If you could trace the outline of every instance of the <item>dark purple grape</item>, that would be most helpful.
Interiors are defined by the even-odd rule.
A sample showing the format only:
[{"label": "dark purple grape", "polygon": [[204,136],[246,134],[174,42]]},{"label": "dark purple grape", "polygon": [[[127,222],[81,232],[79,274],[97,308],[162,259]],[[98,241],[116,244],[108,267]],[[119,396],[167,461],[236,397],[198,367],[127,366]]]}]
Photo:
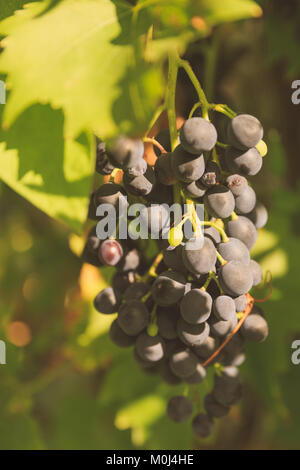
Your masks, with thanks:
[{"label": "dark purple grape", "polygon": [[190,351],[190,350],[186,348],[175,352],[170,358],[170,366],[173,373],[180,378],[184,379],[185,378],[192,375],[196,370],[198,362],[197,356]]},{"label": "dark purple grape", "polygon": [[146,171],[142,174],[138,176],[133,176],[129,175],[127,171],[124,172],[123,181],[125,188],[128,192],[128,193],[132,194],[136,196],[145,196],[150,194],[152,190],[155,183],[155,176],[154,172],[148,164]]},{"label": "dark purple grape", "polygon": [[243,216],[239,216],[237,220],[230,220],[227,224],[226,231],[230,237],[239,239],[247,246],[250,251],[253,247],[257,238],[257,233],[256,229],[254,225],[248,218]]},{"label": "dark purple grape", "polygon": [[268,325],[265,319],[260,315],[255,313],[251,313],[246,319],[241,328],[241,333],[244,338],[248,341],[255,342],[263,342],[267,338],[269,331]]},{"label": "dark purple grape", "polygon": [[113,166],[119,168],[124,169],[132,167],[136,164],[138,160],[142,159],[144,152],[144,146],[142,140],[138,139],[132,139],[125,136],[120,136],[113,142],[107,146],[107,154],[109,159]]},{"label": "dark purple grape", "polygon": [[245,150],[256,146],[263,137],[263,128],[261,124],[258,119],[251,115],[247,114],[239,114],[228,122],[227,133],[227,137],[229,144],[237,148],[238,149]]},{"label": "dark purple grape", "polygon": [[205,291],[200,289],[191,289],[182,299],[180,305],[180,312],[183,319],[187,322],[193,324],[198,324],[203,323],[207,321],[210,315],[212,306],[212,299],[210,295]]},{"label": "dark purple grape", "polygon": [[119,310],[118,321],[119,325],[126,334],[131,336],[135,336],[142,332],[146,327],[148,323],[149,319],[149,314],[148,310],[145,305],[140,301],[136,300],[132,300],[123,304],[122,304]]},{"label": "dark purple grape", "polygon": [[262,275],[262,270],[259,264],[255,260],[251,260],[249,266],[250,269],[253,277],[253,286],[256,286],[261,283],[263,274]]},{"label": "dark purple grape", "polygon": [[157,335],[155,336],[151,336],[144,332],[137,337],[136,344],[136,350],[138,354],[143,360],[151,362],[156,362],[160,360],[164,357],[164,353],[165,345],[163,338]]},{"label": "dark purple grape", "polygon": [[198,180],[203,175],[205,168],[205,163],[203,154],[194,155],[187,152],[180,144],[173,153],[172,160],[172,165],[173,171],[178,180],[183,182],[188,183]]},{"label": "dark purple grape", "polygon": [[183,396],[174,396],[169,400],[167,408],[167,414],[169,418],[173,421],[177,423],[183,422],[191,418],[193,411],[193,406],[191,401],[187,397]]},{"label": "dark purple grape", "polygon": [[247,215],[248,218],[252,221],[256,228],[257,229],[264,227],[266,225],[268,218],[268,214],[267,210],[263,204],[257,201],[256,205],[253,210],[249,213]]},{"label": "dark purple grape", "polygon": [[253,210],[255,206],[256,202],[256,195],[253,189],[249,186],[247,186],[243,192],[238,196],[235,199],[235,210],[237,214],[247,214]]},{"label": "dark purple grape", "polygon": [[109,175],[113,172],[114,167],[109,160],[107,155],[105,146],[106,147],[104,142],[98,142],[96,148],[96,172],[97,172],[102,175]]},{"label": "dark purple grape", "polygon": [[225,416],[229,413],[230,409],[230,408],[221,404],[216,401],[213,395],[214,394],[209,394],[205,396],[204,403],[204,407],[208,415],[213,418],[220,418]]},{"label": "dark purple grape", "polygon": [[234,210],[235,206],[235,202],[234,197],[231,191],[226,187],[222,185],[218,185],[210,189],[205,193],[204,198],[204,202],[210,215],[219,218],[223,219],[229,217]]},{"label": "dark purple grape", "polygon": [[230,238],[227,242],[223,242],[218,245],[218,250],[221,255],[225,260],[229,261],[233,261],[233,260],[241,262],[242,264],[249,265],[250,261],[250,254],[248,249],[246,245],[240,240],[236,238]]},{"label": "dark purple grape", "polygon": [[219,271],[219,281],[221,286],[225,293],[235,297],[240,295],[245,294],[252,288],[253,282],[252,274],[249,267],[237,261],[230,261],[222,266]]},{"label": "dark purple grape", "polygon": [[262,166],[263,161],[261,155],[255,147],[245,151],[236,149],[232,147],[227,147],[225,154],[225,160],[228,170],[235,173],[239,173],[245,176],[253,176],[257,174],[260,170]]},{"label": "dark purple grape", "polygon": [[213,270],[215,266],[216,260],[216,250],[214,245],[212,241],[206,237],[202,238],[190,238],[185,245],[183,252],[183,260],[184,264],[189,271],[194,274],[206,274]]},{"label": "dark purple grape", "polygon": [[130,336],[125,333],[120,327],[118,322],[116,318],[112,323],[110,327],[109,334],[109,336],[112,342],[119,347],[123,347],[126,348],[131,346],[135,344],[136,338],[135,336]]},{"label": "dark purple grape", "polygon": [[198,346],[206,340],[209,335],[210,329],[208,323],[195,324],[191,324],[187,322],[180,317],[177,323],[177,330],[178,336],[185,345],[192,346]]},{"label": "dark purple grape", "polygon": [[230,189],[234,196],[238,196],[241,195],[244,190],[248,187],[248,183],[247,179],[243,176],[238,174],[234,174],[229,176],[226,178],[226,186]]},{"label": "dark purple grape", "polygon": [[233,320],[236,318],[236,310],[234,300],[230,297],[226,295],[220,295],[214,300],[213,305],[213,311],[218,320],[228,321]]},{"label": "dark purple grape", "polygon": [[196,370],[192,375],[185,378],[185,382],[192,385],[201,383],[206,377],[206,370],[199,362],[196,367]]},{"label": "dark purple grape", "polygon": [[120,302],[116,295],[114,291],[111,287],[107,287],[98,293],[94,300],[94,303],[95,309],[99,312],[103,314],[111,314],[117,312],[119,307]]},{"label": "dark purple grape", "polygon": [[211,161],[209,161],[206,166],[203,174],[201,178],[200,177],[200,181],[204,186],[209,188],[216,185],[220,180],[221,175],[219,167],[215,162]]},{"label": "dark purple grape", "polygon": [[214,423],[211,417],[205,414],[201,413],[197,414],[192,423],[192,427],[193,431],[197,437],[201,438],[205,438],[212,434],[214,426]]},{"label": "dark purple grape", "polygon": [[213,124],[206,120],[200,117],[193,117],[185,121],[185,122],[181,128],[180,133],[180,140],[185,150],[193,154],[198,154],[204,151],[210,151],[215,146],[217,139],[217,132]]},{"label": "dark purple grape", "polygon": [[163,306],[167,306],[172,305],[176,303],[182,298],[185,293],[185,289],[186,281],[183,275],[175,271],[166,271],[159,275],[156,279],[152,287],[152,295],[154,300],[158,305]]},{"label": "dark purple grape", "polygon": [[161,154],[157,159],[155,163],[155,168],[154,166],[156,177],[160,182],[161,183],[165,185],[172,185],[176,183],[177,179],[173,171],[172,166],[172,162],[173,154],[171,153],[167,153],[165,154]]}]

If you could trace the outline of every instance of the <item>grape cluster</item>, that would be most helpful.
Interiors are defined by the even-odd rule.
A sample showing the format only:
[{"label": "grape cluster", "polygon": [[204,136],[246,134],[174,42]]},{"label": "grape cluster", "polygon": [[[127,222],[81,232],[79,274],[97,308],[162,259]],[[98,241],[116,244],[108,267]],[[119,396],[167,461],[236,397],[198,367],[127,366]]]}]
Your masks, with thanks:
[{"label": "grape cluster", "polygon": [[[254,304],[254,300],[248,291],[262,281],[262,271],[258,263],[250,258],[250,254],[257,237],[257,230],[265,225],[268,217],[266,208],[256,199],[256,195],[247,177],[256,175],[262,166],[262,156],[258,149],[263,137],[263,127],[255,117],[242,113],[228,120],[226,143],[219,146],[216,127],[203,117],[193,117],[186,120],[179,132],[177,145],[172,152],[169,130],[165,129],[156,136],[154,148],[157,158],[153,168],[143,159],[144,150],[143,141],[122,136],[106,148],[102,141],[97,144],[96,171],[102,175],[112,175],[116,168],[123,170],[122,183],[116,184],[113,177],[92,194],[88,217],[99,220],[96,210],[99,205],[106,203],[116,206],[127,194],[132,201],[138,200],[146,204],[140,213],[147,221],[151,236],[157,239],[158,255],[152,263],[147,262],[135,239],[118,240],[115,234],[104,240],[97,238],[95,226],[89,233],[83,255],[84,260],[96,266],[107,265],[116,267],[111,287],[107,287],[96,296],[94,303],[96,310],[103,314],[119,313],[112,323],[109,334],[112,342],[121,348],[133,347],[134,358],[145,373],[158,375],[170,386],[182,383],[196,386],[206,379],[208,365],[215,369],[213,389],[205,397],[203,410],[194,411],[195,406],[187,393],[171,398],[167,407],[167,416],[177,424],[193,417],[192,428],[197,437],[204,438],[212,433],[215,419],[227,415],[231,407],[241,399],[242,389],[238,368],[245,360],[245,341],[262,342],[268,335],[268,326],[263,311]],[[171,228],[168,239],[162,237],[165,215],[162,203],[172,204],[174,200],[173,189],[175,185],[179,191],[181,204],[188,202],[189,212],[180,224]],[[194,203],[203,203],[205,208],[205,221],[200,222],[194,210]],[[186,239],[181,229],[185,223],[191,223],[196,230],[192,238]]]}]

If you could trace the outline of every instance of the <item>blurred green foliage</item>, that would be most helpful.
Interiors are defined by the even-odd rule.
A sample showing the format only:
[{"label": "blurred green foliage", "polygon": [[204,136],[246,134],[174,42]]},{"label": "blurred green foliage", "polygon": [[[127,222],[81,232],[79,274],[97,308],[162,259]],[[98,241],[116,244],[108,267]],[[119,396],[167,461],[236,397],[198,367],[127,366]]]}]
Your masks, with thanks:
[{"label": "blurred green foliage", "polygon": [[[0,55],[0,68],[9,87],[8,107],[0,107],[6,125],[1,128],[0,159],[1,196],[0,201],[0,338],[7,343],[7,365],[0,365],[0,449],[173,449],[208,448],[225,449],[300,448],[300,366],[291,365],[291,344],[294,339],[300,339],[300,325],[298,308],[300,211],[299,160],[297,155],[300,142],[296,129],[300,109],[291,104],[290,80],[300,78],[299,58],[292,54],[299,28],[298,4],[294,1],[266,0],[259,2],[265,12],[263,18],[244,20],[260,14],[258,4],[249,0],[173,1],[174,15],[154,4],[144,10],[136,26],[136,34],[142,34],[154,20],[157,25],[157,34],[147,53],[149,62],[139,69],[138,92],[143,96],[142,126],[146,125],[159,100],[163,83],[160,79],[166,53],[170,46],[181,48],[215,101],[226,102],[238,111],[246,110],[260,117],[265,127],[269,153],[265,158],[262,174],[253,181],[259,198],[270,210],[270,221],[261,232],[253,254],[266,271],[272,271],[273,295],[263,307],[270,326],[270,335],[265,344],[248,346],[246,362],[241,369],[245,384],[245,400],[220,422],[214,435],[207,441],[194,441],[189,424],[175,425],[169,422],[164,413],[167,398],[182,387],[169,388],[157,378],[141,372],[129,351],[120,350],[110,343],[107,333],[111,319],[96,313],[92,305],[93,296],[101,289],[111,274],[82,264],[78,256],[83,243],[82,230],[91,183],[93,146],[91,132],[113,134],[119,126],[130,130],[135,121],[136,111],[129,107],[128,95],[135,76],[132,64],[119,60],[121,49],[133,54],[136,38],[127,35],[131,8],[123,1],[104,2],[113,15],[114,31],[106,30],[107,37],[93,35],[86,49],[70,49],[67,62],[54,66],[55,53],[70,34],[71,42],[98,23],[87,13],[84,19],[76,17],[64,31],[52,31],[73,5],[71,0],[37,2],[12,18],[7,18],[26,1],[0,1],[0,19],[6,19],[0,26],[5,52]],[[180,75],[178,90],[178,114],[185,115],[196,100],[184,76]],[[107,54],[114,49],[118,52],[106,82],[102,46],[107,41]],[[202,398],[212,385],[210,376],[208,381],[191,391],[202,406]],[[115,89],[103,110],[102,102],[108,86]],[[96,11],[102,2],[87,0],[81,3]],[[32,56],[20,48],[24,33],[26,49],[30,52],[33,41],[36,45]],[[256,289],[254,295],[262,299],[269,291]],[[43,39],[39,36],[39,27],[46,27]],[[284,32],[284,42],[278,39],[278,30]],[[54,37],[53,50],[51,57],[49,40]],[[128,106],[129,124],[124,112]],[[116,44],[108,43],[113,35]],[[160,84],[153,90],[158,76]],[[89,87],[95,74],[97,80]],[[49,218],[43,212],[64,223]]]}]

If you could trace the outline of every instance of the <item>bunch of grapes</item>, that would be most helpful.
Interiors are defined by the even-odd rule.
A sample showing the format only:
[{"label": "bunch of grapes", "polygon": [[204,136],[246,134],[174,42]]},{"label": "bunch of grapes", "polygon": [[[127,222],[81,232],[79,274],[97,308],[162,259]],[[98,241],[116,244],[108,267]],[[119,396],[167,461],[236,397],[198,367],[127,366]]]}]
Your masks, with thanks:
[{"label": "bunch of grapes", "polygon": [[[141,201],[144,205],[139,216],[144,216],[152,237],[157,238],[157,256],[147,263],[137,241],[130,238],[120,240],[116,233],[104,240],[98,239],[95,226],[90,232],[84,251],[84,260],[98,266],[108,265],[116,267],[111,286],[99,292],[94,301],[95,308],[102,314],[119,313],[112,323],[109,334],[112,342],[122,348],[132,347],[134,358],[145,373],[158,374],[170,387],[181,383],[196,386],[205,380],[209,366],[214,368],[214,387],[204,398],[203,411],[194,404],[187,393],[171,398],[167,406],[167,414],[176,424],[192,418],[192,428],[197,437],[204,438],[212,433],[215,419],[225,416],[233,405],[241,399],[242,389],[238,368],[245,360],[245,341],[263,342],[268,336],[268,325],[263,312],[255,303],[249,291],[262,282],[262,270],[258,263],[250,258],[250,254],[257,237],[257,230],[265,225],[268,217],[266,208],[256,199],[256,195],[247,177],[256,175],[262,167],[263,129],[261,123],[252,115],[240,114],[228,119],[225,144],[217,142],[217,130],[211,122],[201,117],[192,117],[186,120],[178,133],[178,144],[172,151],[168,129],[161,131],[153,140],[157,160],[153,168],[144,160],[144,146],[142,140],[120,136],[110,147],[98,142],[96,168],[101,175],[111,175],[110,179],[92,194],[89,215],[94,220],[100,219],[97,208],[103,204],[110,204],[117,209],[120,200],[128,196],[130,202]],[[165,216],[163,203],[172,204],[175,200],[188,208],[181,221],[173,224],[167,237],[163,237]],[[195,207],[197,203],[204,204],[205,216],[203,222],[199,219]],[[194,236],[185,239],[183,228],[186,224],[191,224]],[[122,182],[118,185],[113,181],[116,169],[123,170]]]}]

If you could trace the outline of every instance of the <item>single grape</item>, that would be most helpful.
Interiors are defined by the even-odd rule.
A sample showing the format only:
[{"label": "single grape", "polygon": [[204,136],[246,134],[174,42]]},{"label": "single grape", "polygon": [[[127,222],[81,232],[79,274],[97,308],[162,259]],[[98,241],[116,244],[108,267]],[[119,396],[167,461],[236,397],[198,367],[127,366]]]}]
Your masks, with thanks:
[{"label": "single grape", "polygon": [[128,272],[116,272],[113,277],[112,280],[112,286],[115,292],[120,296],[122,296],[125,292],[127,288],[135,283],[135,276],[134,272],[130,271]]},{"label": "single grape", "polygon": [[226,186],[230,189],[234,196],[238,196],[241,195],[244,190],[248,187],[248,183],[247,179],[243,176],[238,174],[234,174],[229,176],[226,178]]},{"label": "single grape", "polygon": [[181,186],[185,195],[188,197],[191,197],[196,199],[198,198],[202,198],[207,190],[207,188],[203,186],[200,180],[196,181],[194,181],[187,183],[181,182]]},{"label": "single grape", "polygon": [[191,418],[193,411],[193,406],[191,401],[187,397],[183,396],[173,396],[169,401],[167,407],[167,414],[169,418],[173,421],[177,423],[183,422]]},{"label": "single grape", "polygon": [[107,146],[107,154],[109,159],[113,166],[118,168],[125,169],[134,166],[138,160],[142,159],[144,152],[144,146],[142,140],[138,139],[132,139],[125,136],[120,136],[113,142]]},{"label": "single grape", "polygon": [[191,324],[187,322],[180,317],[177,323],[177,333],[182,342],[188,346],[198,346],[206,340],[209,335],[210,329],[208,323],[195,324]]},{"label": "single grape", "polygon": [[165,185],[156,180],[155,184],[153,186],[152,190],[148,195],[144,196],[148,203],[155,203],[163,204],[163,203],[171,205],[173,204],[173,188],[170,186]]},{"label": "single grape", "polygon": [[227,133],[227,137],[229,144],[237,148],[242,150],[250,148],[255,147],[258,143],[263,137],[263,128],[259,120],[253,116],[248,114],[241,114],[238,115],[228,122]]},{"label": "single grape", "polygon": [[173,171],[172,164],[173,153],[167,153],[165,154],[161,154],[157,159],[155,163],[155,168],[154,166],[156,178],[163,184],[166,185],[172,185],[176,183],[177,179]]},{"label": "single grape", "polygon": [[251,260],[249,265],[253,278],[253,286],[257,286],[262,280],[262,276],[263,276],[261,267],[260,266],[255,260]]},{"label": "single grape", "polygon": [[201,383],[206,377],[206,370],[199,362],[196,367],[196,370],[192,375],[185,378],[185,382],[192,385]]},{"label": "single grape", "polygon": [[119,307],[119,300],[116,295],[112,287],[107,287],[98,293],[94,300],[94,306],[97,311],[103,314],[111,314],[117,312]]},{"label": "single grape", "polygon": [[256,195],[254,190],[249,186],[247,186],[243,192],[238,196],[235,199],[235,209],[236,213],[241,214],[247,214],[253,210],[255,206],[256,202]]},{"label": "single grape", "polygon": [[263,161],[261,155],[255,147],[249,149],[245,151],[236,149],[232,147],[227,147],[225,154],[225,162],[227,166],[228,170],[234,173],[239,173],[245,176],[253,176],[257,174],[260,170],[262,166]]},{"label": "single grape", "polygon": [[236,317],[236,310],[234,300],[230,297],[226,295],[220,295],[214,300],[213,305],[213,311],[218,320],[229,321],[233,321]]},{"label": "single grape", "polygon": [[185,378],[192,375],[196,371],[198,360],[196,356],[188,349],[182,349],[175,352],[170,358],[170,366],[173,373],[180,378],[184,379]]},{"label": "single grape", "polygon": [[166,271],[157,277],[152,286],[152,295],[154,300],[157,304],[161,306],[165,306],[172,305],[176,303],[182,298],[185,293],[185,287],[186,281],[183,275],[175,271]]},{"label": "single grape", "polygon": [[202,238],[192,238],[185,243],[184,249],[182,254],[183,258],[183,262],[186,267],[191,273],[196,274],[206,274],[213,270],[215,266],[216,260],[216,250],[214,245],[212,241],[206,237]]},{"label": "single grape", "polygon": [[128,176],[129,180],[134,177],[139,177],[143,175],[144,175],[147,170],[147,161],[142,158],[137,161],[134,166],[130,167],[125,170],[126,175]]},{"label": "single grape", "polygon": [[206,206],[208,211],[212,216],[223,219],[229,217],[234,210],[235,204],[234,196],[230,190],[226,187],[222,185],[218,185],[210,189],[205,193],[204,198],[204,202]]},{"label": "single grape", "polygon": [[188,183],[198,180],[203,174],[205,169],[205,163],[203,154],[195,155],[189,153],[180,145],[176,147],[176,148],[172,156],[172,165],[173,171],[178,180],[183,182]]},{"label": "single grape", "polygon": [[117,208],[119,203],[119,199],[122,199],[122,204],[123,202],[126,206],[128,205],[124,197],[126,194],[123,187],[119,185],[112,182],[108,182],[99,187],[94,193],[94,200],[95,208],[103,204],[109,204],[116,208]]},{"label": "single grape", "polygon": [[129,175],[127,171],[124,172],[123,178],[123,182],[126,190],[131,194],[138,196],[142,196],[149,195],[151,192],[155,183],[155,174],[151,167],[148,164],[146,172],[139,176],[133,176]]},{"label": "single grape", "polygon": [[191,289],[182,299],[180,303],[180,312],[183,319],[187,322],[193,324],[198,324],[203,323],[207,321],[210,315],[212,307],[212,299],[210,295],[205,291],[200,289]]},{"label": "single grape", "polygon": [[217,139],[217,132],[213,124],[206,120],[200,117],[193,117],[185,121],[185,122],[181,128],[180,133],[180,140],[185,150],[193,154],[198,154],[204,151],[210,151],[215,146]]},{"label": "single grape", "polygon": [[222,405],[225,406],[229,407],[237,403],[241,400],[242,396],[242,387],[240,383],[238,383],[233,386],[229,386],[228,384],[216,385],[215,386],[212,393],[215,400]]},{"label": "single grape", "polygon": [[249,265],[250,261],[250,254],[248,249],[246,245],[240,240],[236,238],[229,238],[229,241],[219,243],[218,250],[221,255],[225,260],[229,261],[233,261],[233,260],[241,262],[242,264]]},{"label": "single grape", "polygon": [[193,431],[197,437],[201,438],[205,438],[212,434],[214,426],[214,423],[211,417],[205,414],[201,413],[198,413],[194,419],[193,418],[192,427]]},{"label": "single grape", "polygon": [[99,258],[102,263],[108,266],[116,266],[120,261],[123,255],[123,249],[119,242],[117,240],[111,239],[107,239],[102,242],[99,248],[98,253]]},{"label": "single grape", "polygon": [[269,331],[268,325],[265,319],[260,315],[255,313],[251,313],[246,319],[241,328],[241,333],[244,338],[249,341],[254,342],[263,342],[267,338]]},{"label": "single grape", "polygon": [[256,228],[257,229],[264,227],[266,225],[268,218],[268,214],[267,210],[263,204],[257,201],[255,206],[253,210],[247,214],[247,217],[252,221]]},{"label": "single grape", "polygon": [[219,281],[223,291],[227,294],[235,297],[240,295],[245,294],[250,290],[253,284],[253,280],[251,270],[250,272],[249,267],[237,261],[229,261],[219,269]]},{"label": "single grape", "polygon": [[137,337],[136,344],[136,350],[139,355],[143,360],[153,362],[159,361],[163,358],[165,345],[163,338],[157,335],[155,336],[150,336],[144,332]]},{"label": "single grape", "polygon": [[132,300],[123,304],[122,304],[119,310],[118,322],[123,331],[128,335],[135,336],[142,332],[146,327],[148,323],[149,317],[149,313],[145,305],[140,301],[136,300]]},{"label": "single grape", "polygon": [[125,333],[120,327],[118,322],[116,318],[112,323],[110,327],[109,334],[110,339],[113,343],[119,347],[123,347],[126,348],[131,346],[135,344],[136,338],[135,336],[130,336]]},{"label": "single grape", "polygon": [[250,250],[252,249],[256,241],[257,237],[257,233],[256,229],[254,225],[247,217],[243,216],[239,216],[237,220],[231,220],[227,223],[226,227],[226,231],[229,236],[233,238],[236,238],[242,241],[248,248]]},{"label": "single grape", "polygon": [[105,146],[106,147],[104,142],[98,142],[96,148],[96,172],[97,172],[102,175],[109,175],[113,172],[114,167],[109,160],[107,155]]},{"label": "single grape", "polygon": [[245,295],[241,295],[237,297],[236,297],[233,299],[235,304],[236,312],[243,312],[245,309],[247,305],[247,299]]},{"label": "single grape", "polygon": [[230,409],[228,406],[225,406],[217,402],[214,397],[212,393],[205,395],[204,402],[204,407],[208,415],[212,418],[220,418],[225,416],[229,413]]}]

